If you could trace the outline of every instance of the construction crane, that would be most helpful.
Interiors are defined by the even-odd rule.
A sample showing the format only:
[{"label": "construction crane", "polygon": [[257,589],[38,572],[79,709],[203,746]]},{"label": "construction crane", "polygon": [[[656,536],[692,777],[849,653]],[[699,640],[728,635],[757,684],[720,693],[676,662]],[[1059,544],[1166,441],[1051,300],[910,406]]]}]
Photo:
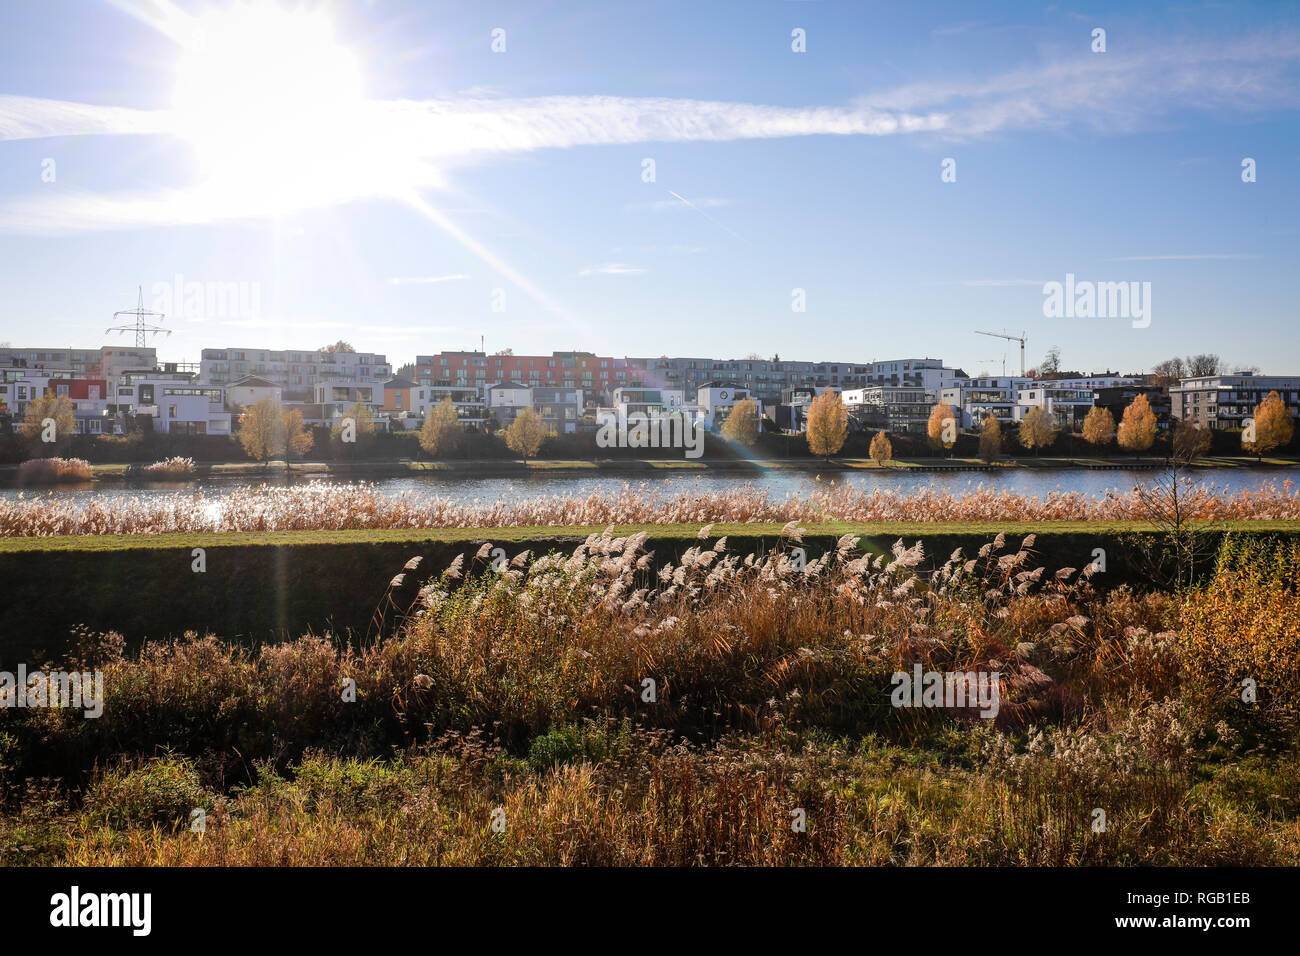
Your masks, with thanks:
[{"label": "construction crane", "polygon": [[1025,350],[1027,339],[1026,333],[1022,332],[1019,336],[1006,333],[1001,333],[976,330],[976,334],[980,334],[1018,342],[1020,346],[1020,376],[1025,377]]},{"label": "construction crane", "polygon": [[138,304],[136,310],[120,310],[114,313],[115,322],[120,316],[134,316],[134,323],[111,327],[105,332],[135,333],[135,346],[145,347],[147,336],[153,334],[170,334],[170,330],[156,325],[151,325],[146,322],[146,318],[166,318],[163,313],[149,311],[144,309],[142,287],[138,287]]}]

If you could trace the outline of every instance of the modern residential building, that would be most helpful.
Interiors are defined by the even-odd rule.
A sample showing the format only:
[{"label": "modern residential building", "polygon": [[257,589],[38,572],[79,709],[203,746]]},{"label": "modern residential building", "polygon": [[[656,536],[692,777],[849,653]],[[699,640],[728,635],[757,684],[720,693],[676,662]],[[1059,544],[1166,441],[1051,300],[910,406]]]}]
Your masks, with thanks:
[{"label": "modern residential building", "polygon": [[487,354],[481,351],[445,351],[431,355],[417,355],[415,377],[417,384],[484,388],[491,383],[516,382],[530,387],[545,386],[583,390],[593,404],[608,397],[616,387],[643,383],[640,372],[631,368],[627,360],[580,351],[559,351],[546,355]]},{"label": "modern residential building", "polygon": [[32,401],[48,393],[67,398],[73,410],[76,434],[95,434],[112,433],[112,422],[104,414],[111,400],[107,383],[104,379],[70,377],[65,373],[42,370],[0,384],[0,403],[7,407],[15,422],[22,421]]},{"label": "modern residential building", "polygon": [[304,408],[304,420],[312,424],[332,424],[347,415],[350,409],[359,404],[366,406],[377,416],[382,412],[383,396],[383,381],[373,381],[367,384],[351,384],[332,379],[314,384],[307,402],[292,401],[286,396],[286,406],[291,408],[300,404],[320,406],[320,419],[310,418]]},{"label": "modern residential building", "polygon": [[964,379],[940,390],[940,399],[954,408],[960,419],[957,427],[964,428],[978,427],[990,413],[1002,424],[1015,423],[1020,390],[1032,386],[1036,380],[1026,377],[996,376]]},{"label": "modern residential building", "polygon": [[532,404],[548,428],[558,434],[567,434],[576,432],[584,412],[584,398],[582,389],[539,386],[531,389]]},{"label": "modern residential building", "polygon": [[847,390],[841,393],[841,399],[848,408],[851,426],[858,430],[880,430],[922,433],[926,431],[930,414],[941,389],[916,386],[871,385],[867,387]]},{"label": "modern residential building", "polygon": [[24,348],[0,347],[0,366],[25,368],[33,370],[59,370],[74,378],[98,378],[114,385],[124,371],[156,368],[157,364],[156,348],[150,347],[117,346],[105,346],[97,348]]},{"label": "modern residential building", "polygon": [[661,356],[657,358],[628,358],[630,365],[643,371],[645,384],[684,389],[687,401],[692,400],[694,391],[710,381],[721,380],[733,382],[767,404],[780,404],[782,390],[815,387],[843,390],[870,385],[913,386],[935,391],[951,383],[963,374],[960,369],[947,368],[939,358],[902,359],[867,363],[784,361],[775,355],[771,360],[751,359],[718,360],[703,358]]},{"label": "modern residential building", "polygon": [[265,399],[281,403],[283,388],[279,385],[257,376],[250,375],[233,382],[225,388],[226,400],[230,409],[252,406]]},{"label": "modern residential building", "polygon": [[731,383],[718,383],[710,382],[696,388],[696,404],[698,408],[698,419],[705,427],[715,431],[721,428],[737,403],[752,398],[756,400],[759,425],[760,431],[764,414],[762,401],[751,394],[749,390]]},{"label": "modern residential building", "polygon": [[[201,350],[200,381],[206,385],[225,386],[252,375],[280,386],[284,403],[319,402],[315,397],[317,386],[370,389],[371,398],[366,401],[377,409],[382,402],[381,385],[392,377],[392,369],[382,353],[250,349],[246,348],[210,348]],[[327,404],[338,404],[331,399]]]},{"label": "modern residential building", "polygon": [[1086,416],[1094,404],[1093,389],[1059,385],[1053,381],[1037,381],[1031,387],[1019,389],[1017,395],[1017,403],[1013,410],[1014,420],[1019,423],[1033,408],[1041,408],[1050,414],[1058,428],[1071,433],[1081,429]]},{"label": "modern residential building", "polygon": [[124,431],[126,415],[150,417],[154,431],[167,434],[226,435],[231,434],[231,416],[225,405],[225,388],[197,383],[192,372],[160,370],[126,372],[120,378],[108,414],[116,418],[115,431]]},{"label": "modern residential building", "polygon": [[515,382],[497,382],[485,387],[483,391],[488,416],[498,428],[507,428],[524,409],[532,406],[532,391],[528,386]]},{"label": "modern residential building", "polygon": [[451,400],[461,423],[469,427],[480,428],[487,422],[488,414],[487,401],[479,388],[470,386],[426,385],[417,385],[413,390],[412,401],[416,419],[423,419],[446,398]]},{"label": "modern residential building", "polygon": [[621,386],[613,390],[611,405],[598,407],[596,414],[596,426],[602,427],[607,425],[633,427],[639,422],[660,418],[676,413],[683,413],[688,421],[696,421],[699,407],[685,403],[682,389],[665,389],[636,386]]},{"label": "modern residential building", "polygon": [[415,397],[412,392],[416,390],[415,384],[407,379],[396,376],[383,383],[383,401],[381,407],[383,411],[393,417],[405,418],[414,412],[415,404]]},{"label": "modern residential building", "polygon": [[1174,418],[1192,423],[1220,429],[1240,429],[1270,392],[1277,391],[1293,417],[1300,416],[1300,376],[1274,376],[1243,374],[1232,374],[1186,378],[1170,388],[1171,412]]}]

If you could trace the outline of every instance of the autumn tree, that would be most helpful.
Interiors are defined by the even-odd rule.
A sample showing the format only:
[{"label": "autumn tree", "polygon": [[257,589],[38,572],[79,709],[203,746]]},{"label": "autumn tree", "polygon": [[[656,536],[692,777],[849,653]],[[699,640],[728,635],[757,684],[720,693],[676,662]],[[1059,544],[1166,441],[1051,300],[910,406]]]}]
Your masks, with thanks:
[{"label": "autumn tree", "polygon": [[811,454],[828,459],[842,448],[848,436],[848,410],[836,393],[828,390],[816,396],[812,402],[807,413],[806,438]]},{"label": "autumn tree", "polygon": [[1027,412],[1020,423],[1018,437],[1020,444],[1028,450],[1034,450],[1037,455],[1042,449],[1051,446],[1057,438],[1058,430],[1050,412],[1041,407],[1034,407]]},{"label": "autumn tree", "polygon": [[526,407],[520,411],[505,432],[505,439],[508,448],[521,456],[526,464],[529,458],[535,457],[548,433],[544,421],[534,408]]},{"label": "autumn tree", "polygon": [[872,460],[878,465],[882,465],[893,458],[892,444],[885,431],[881,429],[873,438],[870,444],[869,453]]},{"label": "autumn tree", "polygon": [[1257,455],[1261,460],[1264,453],[1275,448],[1288,445],[1292,439],[1294,427],[1290,413],[1277,391],[1271,391],[1255,409],[1252,418],[1242,433],[1242,446],[1244,450]]},{"label": "autumn tree", "polygon": [[1120,446],[1135,453],[1149,449],[1154,442],[1157,429],[1156,417],[1145,395],[1138,395],[1124,411],[1118,430],[1117,437]]},{"label": "autumn tree", "polygon": [[949,450],[955,445],[957,434],[957,414],[951,405],[946,402],[941,401],[933,408],[928,421],[927,432],[931,444],[937,449]]},{"label": "autumn tree", "polygon": [[356,450],[369,446],[376,431],[376,417],[371,407],[363,402],[356,402],[349,407],[343,415],[331,426],[331,438]]},{"label": "autumn tree", "polygon": [[305,424],[301,410],[295,408],[282,411],[280,419],[280,438],[286,459],[290,460],[294,457],[302,458],[311,451],[314,444],[314,437]]},{"label": "autumn tree", "polygon": [[727,418],[723,423],[720,431],[724,438],[749,446],[756,444],[758,433],[758,417],[757,402],[753,399],[745,399],[734,404]]},{"label": "autumn tree", "polygon": [[1113,416],[1109,410],[1100,406],[1094,406],[1088,413],[1084,419],[1082,432],[1084,440],[1094,447],[1100,448],[1108,445],[1114,440],[1115,430],[1115,424]]},{"label": "autumn tree", "polygon": [[1002,445],[1002,437],[1000,424],[994,415],[988,413],[982,423],[979,444],[980,457],[987,462],[992,462],[1000,456]]},{"label": "autumn tree", "polygon": [[420,432],[419,443],[422,449],[432,456],[443,455],[453,452],[460,443],[463,432],[458,414],[450,397],[445,397],[432,412],[427,413]]},{"label": "autumn tree", "polygon": [[271,398],[261,400],[245,409],[240,419],[237,437],[246,454],[252,459],[267,463],[272,456],[280,453],[282,446],[282,410],[279,404]]},{"label": "autumn tree", "polygon": [[48,391],[28,402],[24,418],[28,439],[37,453],[53,452],[68,447],[76,428],[75,411],[69,398]]},{"label": "autumn tree", "polygon": [[1208,428],[1204,428],[1189,422],[1180,420],[1175,424],[1173,440],[1173,457],[1181,462],[1191,462],[1208,452],[1212,443],[1212,437]]},{"label": "autumn tree", "polygon": [[355,348],[349,343],[341,339],[332,344],[322,347],[319,351],[326,354],[345,353],[356,353]]}]

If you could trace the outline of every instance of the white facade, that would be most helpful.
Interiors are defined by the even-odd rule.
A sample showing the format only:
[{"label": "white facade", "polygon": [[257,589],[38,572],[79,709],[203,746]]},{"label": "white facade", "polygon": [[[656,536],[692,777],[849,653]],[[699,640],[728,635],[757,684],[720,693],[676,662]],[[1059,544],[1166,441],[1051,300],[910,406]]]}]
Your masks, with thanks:
[{"label": "white facade", "polygon": [[[735,404],[753,397],[746,388],[739,388],[729,385],[709,385],[698,388],[696,394],[699,418],[708,429],[718,429],[729,415]],[[755,399],[760,430],[762,425],[763,411],[762,400]]]},{"label": "white facade", "polygon": [[283,390],[281,386],[253,377],[246,377],[231,385],[225,389],[226,401],[231,408],[240,407],[250,407],[263,400],[269,400],[280,403]]},{"label": "white facade", "polygon": [[193,382],[187,373],[154,372],[150,373],[127,373],[117,387],[116,403],[119,411],[152,416],[154,431],[167,434],[178,433],[225,435],[231,434],[231,414],[226,410],[224,389]]}]

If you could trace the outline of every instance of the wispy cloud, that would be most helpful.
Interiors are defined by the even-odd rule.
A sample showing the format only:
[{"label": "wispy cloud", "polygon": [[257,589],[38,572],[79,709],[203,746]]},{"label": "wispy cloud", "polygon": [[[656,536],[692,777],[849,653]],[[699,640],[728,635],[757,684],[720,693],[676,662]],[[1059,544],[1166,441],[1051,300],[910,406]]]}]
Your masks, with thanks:
[{"label": "wispy cloud", "polygon": [[393,277],[388,280],[389,284],[397,286],[406,285],[436,284],[445,282],[470,279],[469,274],[449,274],[449,275],[418,277]]},{"label": "wispy cloud", "polygon": [[962,280],[960,284],[970,287],[993,287],[1042,286],[1047,280],[1019,278],[987,278],[979,279]]},{"label": "wispy cloud", "polygon": [[620,263],[612,263],[603,265],[585,268],[579,272],[579,276],[605,275],[618,276],[624,276],[641,275],[647,272],[646,268],[632,266]]},{"label": "wispy cloud", "polygon": [[[47,233],[258,218],[362,199],[399,197],[445,184],[441,171],[506,153],[585,146],[671,142],[714,142],[812,136],[874,136],[937,134],[957,138],[979,136],[1006,130],[1086,127],[1110,134],[1138,130],[1186,109],[1222,111],[1238,118],[1260,111],[1300,106],[1300,41],[1294,33],[1279,33],[1240,40],[1177,44],[1140,53],[1073,54],[984,78],[950,77],[866,94],[847,105],[778,106],[738,102],[655,97],[577,96],[510,98],[477,95],[452,99],[369,101],[346,117],[357,153],[337,171],[325,160],[316,174],[267,185],[261,195],[245,199],[235,190],[194,188],[163,193],[72,196],[63,190],[42,192],[0,203],[0,231]],[[178,135],[185,125],[169,111],[142,110],[0,94],[0,140],[99,135]],[[680,200],[702,214],[708,202]],[[373,176],[374,168],[394,168],[396,176]]]},{"label": "wispy cloud", "polygon": [[1260,259],[1261,255],[1249,254],[1168,254],[1164,255],[1153,255],[1112,257],[1102,261],[1183,261],[1206,260],[1239,260]]},{"label": "wispy cloud", "polygon": [[990,78],[971,77],[915,83],[862,97],[855,102],[865,109],[941,118],[940,129],[948,135],[970,137],[1012,129],[1045,129],[1084,126],[1106,133],[1131,132],[1180,110],[1218,110],[1238,115],[1300,106],[1300,82],[1296,76],[1300,57],[1300,37],[1293,33],[1279,33],[1233,41],[1183,42],[1138,53],[1079,54],[1013,70]]}]

